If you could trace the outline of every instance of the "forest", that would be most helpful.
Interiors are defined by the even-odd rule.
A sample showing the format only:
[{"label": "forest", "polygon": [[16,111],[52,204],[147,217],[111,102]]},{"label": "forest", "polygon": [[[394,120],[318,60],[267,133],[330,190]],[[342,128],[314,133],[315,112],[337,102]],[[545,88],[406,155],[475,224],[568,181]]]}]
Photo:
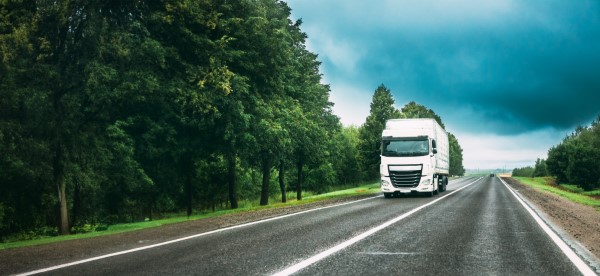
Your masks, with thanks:
[{"label": "forest", "polygon": [[[424,106],[411,101],[399,110],[395,108],[391,91],[382,85],[375,90],[370,115],[362,126],[342,126],[329,101],[329,85],[323,84],[317,55],[307,50],[301,20],[291,21],[290,9],[285,2],[272,0],[92,1],[0,1],[0,241],[8,235],[28,231],[44,231],[63,235],[80,231],[87,225],[104,225],[154,219],[164,214],[183,212],[187,214],[221,208],[238,208],[241,201],[255,201],[267,206],[270,200],[287,201],[288,191],[294,191],[295,199],[301,201],[303,191],[321,192],[378,179],[379,139],[385,120],[392,118],[435,118],[443,125],[440,117]],[[450,134],[451,174],[463,175],[462,149],[454,136]]]}]

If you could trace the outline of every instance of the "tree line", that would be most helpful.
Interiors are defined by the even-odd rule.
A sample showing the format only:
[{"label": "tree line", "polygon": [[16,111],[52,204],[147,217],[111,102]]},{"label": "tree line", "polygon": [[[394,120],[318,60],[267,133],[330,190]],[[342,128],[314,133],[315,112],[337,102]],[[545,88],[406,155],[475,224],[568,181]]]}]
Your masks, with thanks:
[{"label": "tree line", "polygon": [[512,172],[512,176],[529,177],[542,177],[549,176],[549,174],[546,163],[546,160],[538,158],[536,161],[534,166],[528,166],[520,168],[515,168]]},{"label": "tree line", "polygon": [[559,184],[569,183],[577,185],[587,191],[600,188],[600,114],[588,127],[578,126],[574,132],[564,138],[561,143],[552,147],[548,150],[548,156],[546,160],[542,159],[537,160],[534,167],[517,168],[513,170],[513,176],[537,177],[546,176],[551,176],[556,177],[556,182]]},{"label": "tree line", "polygon": [[[64,235],[87,226],[153,219],[163,214],[184,211],[188,216],[194,212],[219,208],[238,208],[240,200],[256,200],[267,206],[271,197],[286,202],[289,189],[294,190],[296,199],[301,200],[303,191],[324,192],[336,187],[379,178],[371,170],[373,155],[379,159],[379,152],[363,151],[368,132],[381,131],[370,126],[369,120],[361,127],[344,127],[332,112],[328,85],[322,84],[317,56],[306,49],[306,34],[301,31],[301,20],[291,21],[289,8],[285,2],[273,0],[129,1],[1,1],[0,8],[1,83],[0,88],[0,237],[34,229],[51,228]],[[462,151],[456,141],[455,149],[457,174],[462,167]],[[395,116],[404,112],[394,111]]]}]

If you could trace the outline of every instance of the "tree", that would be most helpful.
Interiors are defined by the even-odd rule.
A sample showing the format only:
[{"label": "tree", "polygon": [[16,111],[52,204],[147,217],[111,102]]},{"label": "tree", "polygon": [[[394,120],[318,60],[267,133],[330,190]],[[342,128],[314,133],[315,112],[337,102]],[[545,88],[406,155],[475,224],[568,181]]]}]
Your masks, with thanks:
[{"label": "tree", "polygon": [[569,142],[565,139],[563,142],[549,149],[548,153],[548,157],[546,162],[548,173],[556,177],[556,182],[559,184],[567,182],[567,177],[566,173],[569,163],[569,156],[567,143]]},{"label": "tree", "polygon": [[548,176],[547,165],[546,167],[546,162],[544,159],[540,159],[538,158],[535,163],[533,174],[532,176],[535,177],[541,177]]},{"label": "tree", "polygon": [[442,128],[445,128],[445,126],[440,118],[433,110],[429,109],[423,105],[418,104],[413,101],[411,101],[401,108],[400,113],[401,111],[401,118],[428,118],[435,119]]},{"label": "tree", "polygon": [[452,133],[448,132],[449,144],[449,174],[452,175],[460,176],[464,175],[465,171],[462,161],[463,161],[462,151],[463,151],[456,137]]},{"label": "tree", "polygon": [[600,154],[599,147],[600,149],[600,115],[592,123],[590,127],[577,127],[573,133],[564,138],[561,143],[548,150],[548,158],[546,162],[548,173],[556,176],[558,184],[567,182],[575,184],[586,190],[590,190],[600,187],[600,180],[598,176],[600,173],[600,164],[598,157]]},{"label": "tree", "polygon": [[381,134],[384,128],[387,120],[401,117],[398,111],[394,106],[394,100],[390,90],[382,84],[375,90],[370,107],[370,113],[365,122],[361,127],[359,131],[359,142],[358,146],[360,159],[360,164],[367,179],[373,179],[379,177],[379,170],[381,139]]},{"label": "tree", "polygon": [[596,188],[600,187],[600,163],[598,160],[598,156],[600,156],[600,150],[597,149],[583,143],[575,143],[572,150],[572,153],[569,157],[569,165],[566,172],[569,181],[575,183],[586,191],[590,191]]}]

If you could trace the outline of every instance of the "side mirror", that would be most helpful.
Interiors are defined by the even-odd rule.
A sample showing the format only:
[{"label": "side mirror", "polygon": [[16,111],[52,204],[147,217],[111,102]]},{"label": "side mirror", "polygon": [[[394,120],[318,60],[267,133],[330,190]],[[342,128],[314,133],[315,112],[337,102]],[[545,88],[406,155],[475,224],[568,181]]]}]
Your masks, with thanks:
[{"label": "side mirror", "polygon": [[437,149],[433,148],[435,149],[432,150],[433,154],[437,154]]}]

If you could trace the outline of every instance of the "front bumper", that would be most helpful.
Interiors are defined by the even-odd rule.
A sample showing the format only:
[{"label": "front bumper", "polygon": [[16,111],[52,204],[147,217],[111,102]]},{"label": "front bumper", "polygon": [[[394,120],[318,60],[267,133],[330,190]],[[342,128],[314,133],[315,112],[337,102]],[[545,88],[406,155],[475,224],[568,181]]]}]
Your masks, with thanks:
[{"label": "front bumper", "polygon": [[432,176],[426,175],[421,177],[418,187],[397,187],[393,186],[391,180],[389,176],[382,176],[380,180],[380,187],[382,192],[387,193],[405,193],[426,192],[430,192],[434,191],[434,185],[433,181]]}]

